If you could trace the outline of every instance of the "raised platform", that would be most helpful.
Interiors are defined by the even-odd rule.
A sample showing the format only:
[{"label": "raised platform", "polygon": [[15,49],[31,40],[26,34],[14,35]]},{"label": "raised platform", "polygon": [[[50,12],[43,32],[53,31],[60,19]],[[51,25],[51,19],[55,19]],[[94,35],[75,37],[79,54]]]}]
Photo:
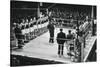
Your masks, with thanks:
[{"label": "raised platform", "polygon": [[[30,57],[43,59],[47,60],[60,62],[65,63],[74,63],[76,62],[72,62],[70,58],[67,54],[67,50],[65,46],[64,51],[64,56],[60,58],[61,57],[58,57],[57,53],[58,49],[58,45],[56,41],[56,36],[59,31],[59,28],[56,28],[55,31],[55,38],[53,39],[55,39],[53,44],[49,43],[49,33],[47,32],[40,36],[34,39],[28,43],[22,48],[24,49],[15,49],[11,50],[11,54],[14,55],[18,55]],[[89,41],[88,45],[87,44],[84,52],[84,54],[87,54],[83,56],[87,56],[89,53],[91,47],[92,49],[93,43],[92,42],[97,38],[95,37],[90,37],[90,39],[88,39],[92,41]],[[68,30],[70,29],[63,29],[66,34],[68,34]],[[72,32],[74,32],[76,31],[72,29]],[[91,40],[92,39],[94,40]]]},{"label": "raised platform", "polygon": [[[29,56],[27,57],[39,58],[44,59],[57,61],[65,63],[72,63],[72,62],[69,56],[67,56],[67,51],[65,46],[64,51],[64,57],[60,58],[58,57],[57,53],[58,49],[58,45],[56,41],[56,36],[59,31],[59,28],[56,28],[55,31],[55,39],[54,37],[55,40],[53,44],[49,43],[49,33],[48,32],[43,34],[43,35],[40,36],[31,41],[24,46],[23,49],[16,49],[11,51],[11,54],[16,55]],[[69,29],[64,29],[64,33],[65,31],[67,35]],[[73,31],[74,33],[74,30]]]}]

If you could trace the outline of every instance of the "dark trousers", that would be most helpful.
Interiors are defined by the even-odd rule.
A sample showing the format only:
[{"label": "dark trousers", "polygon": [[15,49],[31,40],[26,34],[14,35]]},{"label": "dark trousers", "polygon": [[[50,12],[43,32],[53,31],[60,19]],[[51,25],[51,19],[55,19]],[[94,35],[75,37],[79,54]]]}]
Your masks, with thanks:
[{"label": "dark trousers", "polygon": [[50,35],[49,42],[54,43],[54,31],[49,31]]},{"label": "dark trousers", "polygon": [[64,44],[59,44],[58,47],[58,55],[63,55]]},{"label": "dark trousers", "polygon": [[54,37],[50,37],[49,42],[54,43]]},{"label": "dark trousers", "polygon": [[22,35],[16,35],[16,37],[18,41],[18,48],[22,48],[22,45],[24,45],[23,38],[24,40],[24,36]]}]

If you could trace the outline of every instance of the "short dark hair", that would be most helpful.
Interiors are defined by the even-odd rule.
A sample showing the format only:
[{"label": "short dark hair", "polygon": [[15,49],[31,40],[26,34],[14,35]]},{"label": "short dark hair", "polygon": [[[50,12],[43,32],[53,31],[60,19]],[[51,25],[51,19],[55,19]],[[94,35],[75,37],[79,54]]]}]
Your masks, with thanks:
[{"label": "short dark hair", "polygon": [[60,31],[63,31],[63,29],[60,29]]},{"label": "short dark hair", "polygon": [[68,30],[69,33],[71,33],[71,30]]}]

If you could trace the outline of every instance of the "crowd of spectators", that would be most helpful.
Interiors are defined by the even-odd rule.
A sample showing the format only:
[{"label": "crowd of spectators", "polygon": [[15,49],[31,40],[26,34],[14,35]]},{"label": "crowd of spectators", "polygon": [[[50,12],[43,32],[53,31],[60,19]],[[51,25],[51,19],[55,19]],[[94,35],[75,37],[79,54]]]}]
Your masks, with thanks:
[{"label": "crowd of spectators", "polygon": [[86,21],[86,17],[88,16],[88,19],[91,19],[91,16],[89,12],[84,12],[86,11],[80,12],[81,11],[76,11],[69,9],[70,10],[63,8],[52,8],[50,9],[51,13],[51,17],[55,19],[55,20],[58,24],[63,22],[63,25],[67,27],[70,27],[68,26],[72,27],[76,26],[78,23],[80,25]]},{"label": "crowd of spectators", "polygon": [[[78,25],[82,24],[82,22],[83,24],[86,19],[87,18],[85,17],[90,15],[83,12],[80,12],[80,13],[76,11],[70,10],[68,10],[64,8],[52,8],[50,9],[49,10],[49,14],[51,12],[50,18],[52,18],[56,26],[58,23],[58,25],[62,25],[66,27],[70,27],[73,28],[77,26],[77,22],[78,24]],[[17,24],[21,29],[21,30],[30,28],[31,27],[32,27],[37,24],[37,22],[39,19],[36,15],[36,13],[33,15],[34,14],[30,15],[23,14],[21,15],[22,14],[18,15],[20,14],[13,16],[15,15],[11,15],[11,34],[14,33],[13,31]],[[48,19],[44,19],[44,21],[39,20],[42,22],[38,22],[38,24],[41,24],[48,21]],[[45,12],[42,13],[47,14]],[[48,15],[43,15],[46,16]],[[12,38],[12,35],[11,36]]]},{"label": "crowd of spectators", "polygon": [[55,18],[70,19],[74,19],[79,18],[77,19],[84,20],[86,18],[87,14],[86,12],[81,12],[69,10],[62,8],[53,8],[51,9],[52,15],[51,16]]},{"label": "crowd of spectators", "polygon": [[[11,47],[12,45],[12,41],[16,40],[16,35],[16,34],[21,37],[17,39],[17,40],[20,39],[18,40],[23,40],[24,42],[27,41],[29,42],[30,40],[35,38],[36,36],[40,35],[45,32],[46,32],[46,27],[47,23],[45,22],[48,22],[48,17],[46,16],[41,18],[37,18],[33,16],[18,16],[20,17],[11,18],[11,26],[10,31],[11,35],[10,33],[11,43]],[[16,31],[16,27],[18,30],[18,31]],[[19,35],[19,30],[20,30],[20,34]],[[41,28],[42,25],[43,28]]]}]

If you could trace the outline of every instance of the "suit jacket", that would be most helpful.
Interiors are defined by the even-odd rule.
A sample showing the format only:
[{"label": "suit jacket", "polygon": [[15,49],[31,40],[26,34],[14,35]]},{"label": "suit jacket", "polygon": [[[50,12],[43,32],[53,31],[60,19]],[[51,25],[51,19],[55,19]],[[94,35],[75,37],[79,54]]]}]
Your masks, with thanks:
[{"label": "suit jacket", "polygon": [[15,33],[15,35],[17,39],[21,39],[22,37],[22,33],[20,28],[16,27],[14,31]]},{"label": "suit jacket", "polygon": [[53,24],[50,24],[46,27],[50,30],[48,31],[52,31],[50,32],[54,31],[54,25]]},{"label": "suit jacket", "polygon": [[66,40],[65,41],[66,37],[65,33],[61,32],[57,34],[57,43],[60,44],[64,44]]}]

